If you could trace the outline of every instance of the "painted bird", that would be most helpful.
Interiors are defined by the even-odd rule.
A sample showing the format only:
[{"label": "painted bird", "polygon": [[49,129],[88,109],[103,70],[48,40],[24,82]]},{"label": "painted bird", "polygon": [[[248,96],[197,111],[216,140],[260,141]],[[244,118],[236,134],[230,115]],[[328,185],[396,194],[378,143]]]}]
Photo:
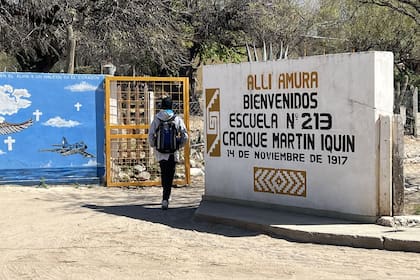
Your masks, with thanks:
[{"label": "painted bird", "polygon": [[24,122],[20,123],[12,123],[6,122],[4,118],[2,117],[0,117],[0,135],[5,135],[14,133],[19,132],[27,128],[33,124],[32,118]]}]

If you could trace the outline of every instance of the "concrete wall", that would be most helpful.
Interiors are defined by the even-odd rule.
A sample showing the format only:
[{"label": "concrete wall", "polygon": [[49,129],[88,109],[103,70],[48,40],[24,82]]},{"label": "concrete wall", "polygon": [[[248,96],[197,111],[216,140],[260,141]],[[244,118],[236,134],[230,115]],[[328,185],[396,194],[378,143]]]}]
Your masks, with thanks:
[{"label": "concrete wall", "polygon": [[390,196],[389,180],[379,180],[380,175],[388,176],[391,156],[386,145],[382,148],[388,155],[380,157],[380,116],[392,116],[393,104],[393,54],[386,52],[369,52],[308,57],[302,59],[255,63],[213,65],[204,67],[203,85],[206,96],[206,159],[205,198],[210,199],[226,199],[243,203],[270,205],[322,212],[328,214],[364,218],[371,218],[383,213],[380,204],[389,202],[380,200]]},{"label": "concrete wall", "polygon": [[104,174],[104,104],[103,75],[40,74],[36,73],[0,73],[0,138],[0,184],[16,183],[21,184],[31,184],[39,182],[52,183],[64,183],[98,181]]}]

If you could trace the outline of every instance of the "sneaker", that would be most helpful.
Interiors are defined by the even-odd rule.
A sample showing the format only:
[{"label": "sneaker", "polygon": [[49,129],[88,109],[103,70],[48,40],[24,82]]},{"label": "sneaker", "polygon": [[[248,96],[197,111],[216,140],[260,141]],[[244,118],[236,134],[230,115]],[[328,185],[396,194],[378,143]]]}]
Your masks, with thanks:
[{"label": "sneaker", "polygon": [[168,208],[168,204],[169,206],[168,200],[163,200],[162,203],[162,210],[167,210]]}]

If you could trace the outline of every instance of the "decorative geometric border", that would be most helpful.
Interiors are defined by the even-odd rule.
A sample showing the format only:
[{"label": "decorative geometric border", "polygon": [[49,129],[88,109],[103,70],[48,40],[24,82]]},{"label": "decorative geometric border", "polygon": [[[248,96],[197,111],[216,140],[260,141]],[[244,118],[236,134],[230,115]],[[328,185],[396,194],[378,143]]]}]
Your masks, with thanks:
[{"label": "decorative geometric border", "polygon": [[306,185],[306,171],[295,170],[285,169],[281,169],[258,167],[254,167],[254,192],[263,192],[286,195],[299,196],[306,197],[307,186]]},{"label": "decorative geometric border", "polygon": [[206,135],[207,145],[206,150],[207,154],[211,157],[220,157],[221,155],[220,125],[220,89],[218,88],[205,89],[206,105]]}]

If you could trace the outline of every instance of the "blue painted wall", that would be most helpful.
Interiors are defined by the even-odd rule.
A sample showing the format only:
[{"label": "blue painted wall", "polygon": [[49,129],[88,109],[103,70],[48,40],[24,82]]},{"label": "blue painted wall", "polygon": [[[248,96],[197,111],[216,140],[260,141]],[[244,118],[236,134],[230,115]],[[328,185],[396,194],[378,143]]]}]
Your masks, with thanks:
[{"label": "blue painted wall", "polygon": [[104,174],[104,75],[43,74],[39,73],[12,73],[0,72],[0,184],[15,183],[19,184],[50,183],[82,183],[95,181],[99,182]]}]

